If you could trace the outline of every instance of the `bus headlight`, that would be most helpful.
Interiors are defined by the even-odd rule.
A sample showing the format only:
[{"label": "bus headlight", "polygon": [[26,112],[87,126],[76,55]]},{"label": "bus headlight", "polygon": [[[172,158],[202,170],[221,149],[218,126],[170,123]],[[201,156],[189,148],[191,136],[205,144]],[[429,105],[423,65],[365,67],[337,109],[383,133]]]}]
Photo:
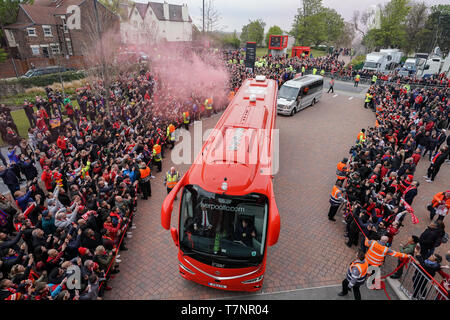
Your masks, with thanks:
[{"label": "bus headlight", "polygon": [[260,276],[256,278],[244,281],[241,282],[244,284],[249,284],[256,283],[262,280],[263,279],[263,275]]},{"label": "bus headlight", "polygon": [[184,270],[189,273],[194,275],[196,273],[192,271],[183,265],[184,264],[179,263],[180,268]]}]

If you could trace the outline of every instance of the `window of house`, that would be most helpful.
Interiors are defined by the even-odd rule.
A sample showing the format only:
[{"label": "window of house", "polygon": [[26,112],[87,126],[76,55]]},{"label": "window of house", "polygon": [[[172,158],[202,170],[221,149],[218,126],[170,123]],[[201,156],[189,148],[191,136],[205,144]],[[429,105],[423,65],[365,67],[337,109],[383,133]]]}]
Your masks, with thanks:
[{"label": "window of house", "polygon": [[52,55],[56,55],[60,54],[60,51],[59,44],[51,44],[50,47],[51,47],[51,51]]},{"label": "window of house", "polygon": [[52,33],[51,28],[50,26],[42,26],[45,38],[46,37],[52,37]]},{"label": "window of house", "polygon": [[28,36],[37,36],[35,28],[27,28]]},{"label": "window of house", "polygon": [[36,55],[40,55],[40,51],[39,46],[30,46],[32,51],[32,54],[36,56]]}]

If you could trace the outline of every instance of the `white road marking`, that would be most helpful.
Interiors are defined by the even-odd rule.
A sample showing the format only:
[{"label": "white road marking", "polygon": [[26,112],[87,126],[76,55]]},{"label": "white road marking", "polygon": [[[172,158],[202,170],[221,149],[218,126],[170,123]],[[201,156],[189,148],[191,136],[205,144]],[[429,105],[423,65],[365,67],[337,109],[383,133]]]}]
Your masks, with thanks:
[{"label": "white road marking", "polygon": [[348,100],[352,100],[353,98],[353,96],[351,96],[351,98],[350,96]]},{"label": "white road marking", "polygon": [[332,97],[334,98],[338,96],[338,94],[336,94]]}]

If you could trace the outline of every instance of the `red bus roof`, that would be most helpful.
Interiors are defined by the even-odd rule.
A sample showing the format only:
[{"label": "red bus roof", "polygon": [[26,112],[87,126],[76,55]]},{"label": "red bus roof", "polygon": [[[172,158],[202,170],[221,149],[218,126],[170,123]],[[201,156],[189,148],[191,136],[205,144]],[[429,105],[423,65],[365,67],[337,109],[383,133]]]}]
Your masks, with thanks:
[{"label": "red bus roof", "polygon": [[195,184],[210,192],[223,193],[222,184],[225,178],[228,186],[226,194],[242,195],[253,192],[257,192],[269,195],[268,186],[271,182],[272,148],[272,129],[275,129],[276,103],[278,86],[274,80],[256,77],[256,79],[246,79],[216,125],[214,130],[205,142],[200,153],[188,172],[186,184]]}]

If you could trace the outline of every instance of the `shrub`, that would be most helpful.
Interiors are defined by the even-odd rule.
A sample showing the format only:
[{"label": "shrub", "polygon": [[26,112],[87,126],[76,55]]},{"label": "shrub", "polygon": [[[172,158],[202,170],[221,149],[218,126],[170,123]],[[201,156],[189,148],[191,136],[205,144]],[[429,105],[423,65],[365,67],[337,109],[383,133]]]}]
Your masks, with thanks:
[{"label": "shrub", "polygon": [[[52,74],[27,78],[20,78],[8,81],[8,83],[17,83],[21,85],[25,88],[38,87],[44,87],[56,83],[60,83],[60,77],[59,73],[54,73],[56,74]],[[85,78],[86,74],[82,71],[69,71],[67,72],[61,73],[61,77],[64,82],[68,81],[79,80]]]},{"label": "shrub", "polygon": [[352,64],[353,69],[358,70],[363,68],[366,57],[365,55],[357,55],[350,63],[351,66]]}]

